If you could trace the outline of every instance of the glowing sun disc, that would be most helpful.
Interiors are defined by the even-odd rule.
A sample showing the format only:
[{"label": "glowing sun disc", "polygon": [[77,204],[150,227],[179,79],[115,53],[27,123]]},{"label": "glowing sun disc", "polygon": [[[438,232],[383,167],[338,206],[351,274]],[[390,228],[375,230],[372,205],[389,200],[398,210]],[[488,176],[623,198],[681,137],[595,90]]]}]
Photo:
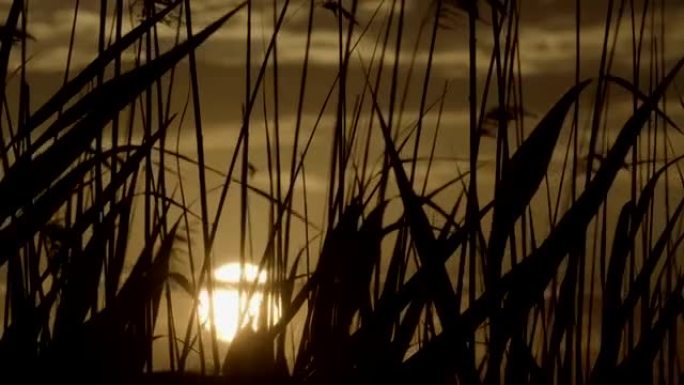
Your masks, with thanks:
[{"label": "glowing sun disc", "polygon": [[[217,338],[226,342],[230,342],[241,327],[249,326],[255,330],[259,325],[261,306],[264,299],[263,285],[267,282],[267,271],[259,271],[259,266],[252,264],[229,263],[216,268],[213,273],[215,284],[212,297],[213,311],[213,323],[216,328]],[[205,329],[209,329],[212,323],[210,319],[210,301],[208,289],[202,289],[199,294],[199,306],[198,310],[200,321]],[[280,307],[275,304],[272,298],[269,298],[266,308],[271,324],[280,317]],[[250,297],[247,296],[256,282],[256,289]]]}]

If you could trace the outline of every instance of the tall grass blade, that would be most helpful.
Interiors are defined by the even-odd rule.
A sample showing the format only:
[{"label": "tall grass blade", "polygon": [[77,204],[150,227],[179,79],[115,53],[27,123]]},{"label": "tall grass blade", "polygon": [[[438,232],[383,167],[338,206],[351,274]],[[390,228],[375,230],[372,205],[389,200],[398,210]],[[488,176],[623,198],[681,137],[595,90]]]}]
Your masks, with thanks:
[{"label": "tall grass blade", "polygon": [[[86,86],[95,79],[108,64],[120,57],[123,52],[139,40],[181,3],[181,0],[177,0],[169,4],[167,8],[144,20],[136,27],[116,41],[102,52],[75,77],[66,83],[49,99],[33,113],[26,124],[25,130],[15,138],[14,142],[18,142],[31,135],[33,131],[47,120],[51,116],[60,111]],[[81,116],[74,111],[65,115],[65,125],[76,121]],[[47,137],[54,136],[56,129],[49,133],[46,133]],[[11,147],[12,143],[7,146]]]}]

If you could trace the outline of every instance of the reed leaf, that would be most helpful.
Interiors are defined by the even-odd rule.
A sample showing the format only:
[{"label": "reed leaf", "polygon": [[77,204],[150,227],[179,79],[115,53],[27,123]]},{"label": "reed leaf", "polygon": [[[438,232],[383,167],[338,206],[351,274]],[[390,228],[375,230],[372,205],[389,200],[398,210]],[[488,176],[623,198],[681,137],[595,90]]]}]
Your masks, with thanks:
[{"label": "reed leaf", "polygon": [[[640,383],[645,383],[652,378],[653,366],[653,362],[662,345],[663,340],[667,332],[677,327],[677,320],[681,318],[684,313],[684,296],[681,294],[684,289],[684,280],[680,277],[672,292],[668,294],[661,308],[659,317],[647,331],[641,336],[637,345],[617,367],[614,371],[610,372],[617,381],[634,381]],[[599,376],[596,380],[601,381]]]},{"label": "reed leaf", "polygon": [[[83,154],[94,139],[114,116],[206,39],[243,7],[243,3],[185,42],[150,62],[102,85],[83,98],[70,109],[74,114],[66,113],[62,116],[77,115],[85,115],[83,119],[44,152],[33,158],[33,153],[53,135],[63,129],[68,121],[62,118],[53,123],[47,133],[33,145],[33,149],[18,159],[0,182],[0,199],[6,203],[0,211],[0,219],[4,220],[8,216],[15,213],[21,205],[45,189],[79,157]],[[0,256],[1,266],[6,258]],[[25,178],[25,175],[32,175],[32,178]]]},{"label": "reed leaf", "polygon": [[666,89],[684,64],[684,59],[681,59],[661,82],[645,104],[639,108],[623,127],[601,166],[590,183],[574,204],[562,218],[556,227],[538,249],[503,277],[507,280],[511,282],[505,286],[511,287],[507,300],[511,309],[526,309],[532,298],[537,298],[551,279],[573,242],[582,234],[602,203],[603,203],[624,159],[648,118]]},{"label": "reed leaf", "polygon": [[526,210],[545,176],[568,111],[575,102],[582,91],[591,82],[587,80],[573,87],[563,95],[560,99],[549,111],[509,160],[504,163],[501,178],[496,187],[494,204],[493,219],[489,240],[487,258],[488,281],[492,285],[501,274],[501,264],[507,240],[513,230],[513,225]]},{"label": "reed leaf", "polygon": [[[15,255],[17,248],[21,247],[22,243],[30,240],[71,196],[76,186],[81,183],[86,173],[92,170],[101,157],[96,157],[78,165],[65,176],[56,182],[54,186],[49,187],[33,204],[29,204],[23,214],[8,226],[0,230],[0,265],[4,264],[10,256]],[[107,200],[103,198],[111,198],[132,173],[138,169],[142,160],[148,155],[152,146],[161,136],[163,132],[157,132],[148,142],[129,158],[103,193],[102,199],[86,211],[70,231],[74,233],[80,233],[86,230],[97,218]],[[15,197],[19,198],[20,194],[16,193]]]},{"label": "reed leaf", "polygon": [[[506,297],[501,318],[510,321],[505,325],[504,336],[497,343],[504,344],[512,332],[520,330],[520,323],[523,317],[536,300],[542,296],[544,290],[553,277],[571,246],[582,234],[604,200],[631,146],[666,89],[684,64],[684,59],[680,59],[658,86],[649,98],[624,125],[608,154],[595,176],[587,187],[542,244],[527,257],[510,271],[501,277],[496,291],[488,290],[462,314],[460,324],[465,330],[458,332],[445,332],[436,337],[409,361],[412,365],[421,366],[443,354],[449,354],[448,346],[457,348],[464,333],[472,332],[483,323],[488,316],[497,310],[500,300]],[[440,358],[441,364],[453,368],[453,356],[455,352],[450,352],[450,359]]]},{"label": "reed leaf", "polygon": [[[8,149],[13,143],[20,142],[31,135],[35,129],[49,119],[49,117],[59,112],[86,86],[91,82],[113,61],[132,45],[137,42],[176,7],[183,1],[177,0],[168,5],[165,9],[144,20],[136,27],[116,41],[101,53],[72,79],[67,82],[52,96],[32,114],[21,134],[15,137],[14,141],[8,145]],[[59,133],[61,127],[65,127],[77,121],[83,114],[84,109],[75,109],[71,108],[58,117],[63,122],[59,125],[52,125],[50,129],[41,135],[41,139],[34,144],[40,147],[45,141]],[[97,105],[97,100],[87,100],[87,96],[82,99],[86,105],[92,106]]]}]

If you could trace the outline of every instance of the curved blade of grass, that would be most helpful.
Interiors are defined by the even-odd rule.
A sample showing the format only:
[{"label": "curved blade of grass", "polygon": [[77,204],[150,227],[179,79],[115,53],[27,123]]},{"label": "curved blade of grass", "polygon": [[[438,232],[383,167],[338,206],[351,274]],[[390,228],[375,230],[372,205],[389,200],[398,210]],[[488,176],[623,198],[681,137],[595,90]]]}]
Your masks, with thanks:
[{"label": "curved blade of grass", "polygon": [[[159,244],[159,249],[151,263],[145,256],[152,255],[158,239],[162,236],[163,220],[153,229],[132,270],[115,299],[100,311],[94,314],[85,322],[71,331],[67,338],[53,341],[41,356],[40,367],[43,372],[48,373],[57,378],[98,379],[109,374],[113,378],[121,379],[133,373],[139,373],[146,358],[152,335],[147,336],[146,319],[146,312],[160,293],[168,277],[168,268],[177,229],[180,221],[176,222]],[[165,217],[168,207],[160,214]],[[82,363],[89,363],[86,368]]]},{"label": "curved blade of grass", "polygon": [[[429,275],[426,272],[424,266],[420,267],[417,272],[404,283],[402,272],[407,246],[398,239],[395,247],[386,278],[384,289],[379,302],[375,308],[373,322],[379,322],[379,330],[390,330],[389,325],[414,298],[420,296],[425,286],[424,280],[429,279]],[[452,252],[465,242],[469,230],[465,227],[461,227],[444,242],[440,243],[441,247],[439,257],[441,263],[445,263]],[[488,203],[480,212],[480,218],[487,214],[493,205]],[[402,226],[399,231],[408,231]]]},{"label": "curved blade of grass", "polygon": [[[605,78],[607,82],[612,82],[622,87],[626,90],[630,92],[630,94],[638,98],[642,102],[648,100],[648,95],[645,94],[631,83],[627,80],[621,77],[612,74],[608,74]],[[680,134],[684,134],[684,132],[670,117],[670,116],[661,109],[656,107],[654,111],[669,125],[676,129]]]},{"label": "curved blade of grass", "polygon": [[428,219],[420,204],[420,200],[413,190],[409,179],[404,169],[399,155],[392,139],[391,129],[388,125],[378,104],[375,90],[368,83],[372,97],[373,105],[380,123],[385,144],[386,153],[390,161],[390,166],[393,170],[403,203],[406,217],[420,260],[424,267],[429,278],[424,282],[430,291],[442,323],[447,328],[454,324],[458,316],[457,301],[447,273],[444,266],[435,253],[437,244]]},{"label": "curved blade of grass", "polygon": [[606,378],[608,371],[616,365],[621,344],[621,335],[627,316],[627,311],[631,311],[637,300],[639,295],[647,285],[651,275],[664,249],[684,207],[682,203],[676,208],[638,276],[631,288],[628,297],[630,305],[627,305],[627,298],[623,304],[621,297],[626,262],[630,251],[633,247],[639,228],[645,215],[651,204],[659,178],[670,167],[684,158],[681,156],[672,160],[662,167],[651,177],[642,191],[636,205],[630,201],[624,205],[619,217],[615,233],[603,298],[603,313],[600,350],[592,375],[596,378]]},{"label": "curved blade of grass", "polygon": [[9,10],[0,38],[0,91],[2,91],[2,96],[0,96],[0,106],[4,105],[5,97],[5,89],[7,77],[8,65],[11,50],[13,46],[13,34],[12,32],[16,30],[20,15],[24,6],[24,2],[21,0],[14,0]]},{"label": "curved blade of grass", "polygon": [[[127,251],[129,244],[129,232],[132,221],[126,220],[120,220],[117,231],[117,235],[114,252],[110,257],[108,263],[108,269],[105,278],[105,296],[107,304],[113,302],[120,283]],[[122,209],[121,218],[131,218],[131,213],[133,209],[133,201],[135,194],[137,182],[138,168],[134,166],[135,159],[132,162],[125,164],[121,171],[118,171],[116,177],[123,182],[123,177],[130,174],[130,183],[127,194],[121,197],[121,201]],[[106,197],[111,196],[112,192],[117,191],[116,185],[112,183],[105,190],[101,196]],[[128,168],[132,169],[133,171],[126,170]]]},{"label": "curved blade of grass", "polygon": [[324,361],[331,358],[331,354],[326,354],[330,344],[340,343],[337,339],[349,329],[352,314],[345,300],[347,286],[350,282],[348,276],[350,272],[346,266],[351,265],[349,258],[358,253],[356,240],[359,234],[357,227],[363,208],[358,199],[352,201],[345,209],[337,224],[327,235],[319,259],[316,271],[320,273],[320,279],[313,293],[313,316],[311,320],[311,334],[312,352],[314,357],[319,356],[323,360],[322,365],[326,366],[333,363]]},{"label": "curved blade of grass", "polygon": [[662,256],[667,249],[670,242],[672,252],[675,256],[678,247],[684,240],[684,236],[681,236],[672,242],[673,231],[681,221],[681,216],[684,211],[684,200],[682,200],[673,212],[655,244],[651,250],[641,270],[631,285],[619,310],[619,315],[622,326],[644,292],[648,289],[651,278]]},{"label": "curved blade of grass", "polygon": [[511,342],[507,364],[505,370],[505,385],[528,384],[543,384],[545,379],[542,370],[537,363],[529,345],[522,336],[516,335]]},{"label": "curved blade of grass", "polygon": [[[479,383],[476,367],[471,359],[473,347],[466,344],[467,331],[462,328],[457,299],[443,261],[447,258],[444,245],[436,240],[427,217],[420,204],[420,200],[413,190],[409,179],[402,165],[400,157],[392,139],[391,131],[377,102],[377,94],[366,78],[366,84],[372,95],[373,107],[379,120],[385,144],[385,149],[398,186],[404,207],[404,212],[421,264],[424,279],[416,280],[419,291],[425,291],[434,302],[437,313],[445,333],[450,331],[455,339],[448,348],[444,345],[437,345],[418,360],[413,361],[411,365],[405,366],[400,376],[409,383],[423,379],[437,368],[454,367],[461,379],[467,383]],[[435,380],[446,374],[437,369],[439,373]]]},{"label": "curved blade of grass", "polygon": [[[21,157],[0,182],[0,201],[4,202],[0,216],[2,220],[16,211],[18,203],[24,201],[44,189],[84,152],[95,137],[100,134],[102,128],[122,109],[204,41],[245,5],[245,2],[222,17],[188,40],[149,63],[142,66],[104,84],[79,101],[69,110],[80,111],[79,115],[86,116],[66,134],[44,152],[32,159],[32,153],[40,148],[40,143],[49,140],[53,135],[44,136],[35,143],[32,151]],[[62,118],[53,123],[53,127],[64,128]],[[24,178],[29,174],[33,178]]]},{"label": "curved blade of grass", "polygon": [[488,282],[492,285],[501,274],[501,265],[506,243],[516,221],[524,212],[544,179],[567,114],[583,90],[591,81],[587,80],[574,86],[564,94],[561,98],[551,109],[508,161],[503,164],[502,176],[496,188],[495,193],[493,219],[488,247]]},{"label": "curved blade of grass", "polygon": [[[105,251],[106,243],[111,241],[111,227],[115,225],[122,212],[118,210],[112,210],[106,215],[101,223],[97,223],[93,229],[93,235],[83,250],[73,250],[70,260],[63,270],[65,277],[65,282],[55,316],[54,333],[54,338],[60,340],[68,339],[76,329],[81,326],[89,310],[97,304],[100,278],[105,260]],[[114,206],[121,209],[125,207]],[[125,217],[120,220],[127,220]]]},{"label": "curved blade of grass", "polygon": [[[268,192],[244,181],[242,179],[233,177],[229,179],[229,181],[238,185],[243,185],[247,190],[268,201],[271,203],[278,204],[283,207],[284,213],[287,213],[298,219],[311,228],[315,230],[320,230],[319,226],[306,219],[304,215],[288,205],[283,205],[274,197]],[[202,165],[196,160],[188,156],[172,150],[154,148],[162,153],[184,161],[198,167],[204,167],[206,170],[224,178],[228,179],[227,174],[207,164]],[[120,148],[124,148],[127,146],[120,146]]]},{"label": "curved blade of grass", "polygon": [[[55,185],[50,187],[32,204],[27,207],[26,212],[8,226],[0,231],[0,266],[5,263],[10,256],[15,255],[17,249],[34,235],[71,196],[75,187],[82,182],[84,176],[98,162],[99,156],[79,165],[58,181]],[[137,170],[141,162],[149,153],[152,146],[161,136],[162,132],[157,132],[150,140],[131,156],[119,171],[114,179],[103,192],[102,198],[81,215],[80,220],[76,222],[72,228],[73,233],[80,233],[86,230],[98,217],[103,205],[107,202],[106,198],[111,198],[132,173]]]},{"label": "curved blade of grass", "polygon": [[[175,234],[181,221],[176,221],[160,243],[159,249],[151,264],[146,266],[145,258],[139,257],[147,254],[151,254],[155,245],[155,240],[161,236],[161,226],[157,226],[148,243],[144,247],[128,277],[116,297],[115,302],[91,318],[86,324],[89,329],[89,334],[96,335],[107,333],[108,327],[115,325],[124,326],[131,316],[142,310],[156,294],[162,290],[163,284],[169,277],[168,268],[173,249],[173,245],[176,240]],[[121,330],[115,328],[111,330]]]},{"label": "curved blade of grass", "polygon": [[[528,310],[541,295],[560,265],[572,244],[582,234],[604,200],[614,180],[622,166],[624,159],[642,128],[665,91],[684,64],[682,57],[658,86],[649,98],[624,125],[608,154],[595,176],[573,206],[566,213],[545,241],[532,253],[510,271],[501,277],[495,291],[488,290],[469,308],[462,315],[462,327],[472,332],[496,309],[503,296],[507,293],[504,319],[520,320],[519,315]],[[428,343],[424,349],[412,357],[408,362],[424,360],[433,355],[430,351],[442,351],[460,341],[460,335],[465,332],[449,332],[445,331]],[[512,322],[505,327],[510,331],[519,329],[519,325]],[[444,363],[450,365],[454,363]]]},{"label": "curved blade of grass", "polygon": [[[608,195],[608,191],[622,166],[623,161],[650,115],[667,88],[684,64],[683,57],[667,75],[649,98],[626,123],[620,132],[595,176],[582,194],[559,222],[557,226],[538,249],[505,276],[506,280],[510,279],[510,283],[506,285],[510,290],[508,301],[511,308],[527,308],[529,301],[543,291],[562,261],[572,243],[585,231],[587,226]],[[496,296],[502,296],[500,291]]]},{"label": "curved blade of grass", "polygon": [[362,318],[366,319],[371,306],[370,301],[370,296],[372,273],[374,269],[380,269],[379,263],[382,256],[382,241],[387,234],[383,228],[383,218],[388,202],[384,201],[378,204],[368,215],[363,222],[359,230],[360,248],[360,254],[356,261],[356,266],[351,268],[359,271],[354,273],[353,281],[354,294],[358,303],[354,304],[361,312]]},{"label": "curved blade of grass", "polygon": [[616,369],[617,376],[611,377],[617,381],[633,381],[633,383],[645,383],[645,380],[651,378],[653,361],[660,350],[664,338],[668,330],[672,329],[677,327],[677,321],[684,313],[684,296],[681,294],[684,289],[684,278],[679,278],[674,290],[669,294],[666,301],[660,312],[660,316],[649,331],[641,336],[638,344],[632,351],[619,365]]},{"label": "curved blade of grass", "polygon": [[[43,123],[51,116],[64,108],[74,96],[78,95],[80,91],[102,73],[103,69],[123,53],[128,48],[143,37],[154,26],[161,21],[174,9],[180,4],[181,0],[168,3],[167,7],[154,15],[146,19],[139,25],[115,42],[102,52],[75,77],[65,84],[30,117],[23,132],[14,139],[13,144],[30,136],[34,129]],[[63,123],[59,126],[55,126],[42,135],[43,140],[36,142],[38,146],[42,145],[46,139],[53,137],[58,133],[60,127],[65,127],[73,123],[82,116],[83,109],[74,110],[70,109],[60,117]],[[8,147],[12,146],[11,142]]]},{"label": "curved blade of grass", "polygon": [[619,327],[619,311],[621,299],[621,292],[625,271],[625,267],[633,239],[629,239],[635,208],[634,204],[630,201],[625,204],[621,210],[615,232],[612,251],[608,267],[604,293],[602,302],[603,306],[600,351],[594,369],[594,373],[598,373],[599,378],[603,374],[605,369],[614,367],[617,361],[621,342],[622,327]]},{"label": "curved blade of grass", "polygon": [[554,361],[558,359],[562,351],[561,344],[564,335],[568,328],[572,326],[574,318],[575,301],[578,282],[582,282],[578,279],[578,259],[583,257],[572,251],[571,252],[568,267],[561,285],[557,304],[554,309],[554,320],[551,332],[550,342],[542,359],[542,363],[545,373],[552,373],[556,363]]}]

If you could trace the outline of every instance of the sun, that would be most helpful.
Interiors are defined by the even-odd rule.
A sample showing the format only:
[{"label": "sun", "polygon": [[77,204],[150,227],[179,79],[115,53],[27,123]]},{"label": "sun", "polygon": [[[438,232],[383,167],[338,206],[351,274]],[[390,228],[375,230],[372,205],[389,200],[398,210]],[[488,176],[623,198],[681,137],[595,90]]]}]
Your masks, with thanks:
[{"label": "sun", "polygon": [[[216,268],[213,273],[214,287],[212,298],[214,317],[210,320],[210,297],[207,289],[201,290],[199,294],[199,305],[198,309],[200,321],[205,329],[209,329],[212,322],[216,326],[217,338],[222,341],[231,342],[240,328],[248,326],[256,330],[261,321],[261,309],[265,294],[265,288],[268,278],[266,270],[259,271],[259,266],[252,264],[229,263]],[[271,295],[267,297],[266,309],[270,325],[280,318],[280,307],[275,304]],[[255,288],[251,296],[249,291]]]}]

